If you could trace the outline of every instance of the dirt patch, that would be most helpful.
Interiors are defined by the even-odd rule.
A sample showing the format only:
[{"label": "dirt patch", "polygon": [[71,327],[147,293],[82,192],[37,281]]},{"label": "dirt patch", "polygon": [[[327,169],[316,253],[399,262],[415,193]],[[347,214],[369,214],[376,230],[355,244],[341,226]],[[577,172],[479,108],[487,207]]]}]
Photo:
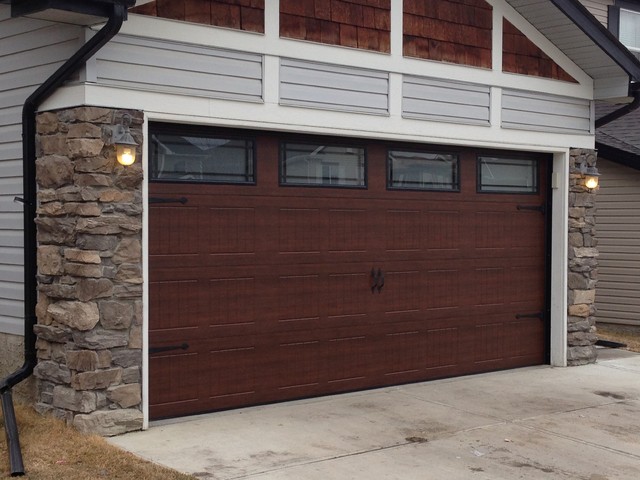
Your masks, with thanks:
[{"label": "dirt patch", "polygon": [[597,323],[597,334],[599,339],[603,340],[616,342],[625,344],[627,345],[623,349],[635,352],[640,352],[640,326],[622,325],[603,323]]}]

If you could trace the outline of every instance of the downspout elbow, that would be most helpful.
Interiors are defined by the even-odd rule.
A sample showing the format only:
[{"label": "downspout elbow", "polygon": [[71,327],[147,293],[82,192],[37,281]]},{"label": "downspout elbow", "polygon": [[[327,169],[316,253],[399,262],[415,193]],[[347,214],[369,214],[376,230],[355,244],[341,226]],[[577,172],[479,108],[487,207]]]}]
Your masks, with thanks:
[{"label": "downspout elbow", "polygon": [[595,121],[595,129],[599,128],[620,118],[634,111],[640,107],[640,86],[637,84],[632,84],[632,94],[633,98],[632,102],[600,118]]}]

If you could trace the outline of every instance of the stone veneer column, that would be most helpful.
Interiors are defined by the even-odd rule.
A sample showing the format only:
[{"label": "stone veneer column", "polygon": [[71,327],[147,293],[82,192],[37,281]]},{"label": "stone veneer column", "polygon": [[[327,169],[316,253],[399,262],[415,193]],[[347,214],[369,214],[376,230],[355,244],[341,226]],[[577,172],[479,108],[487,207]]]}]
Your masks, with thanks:
[{"label": "stone veneer column", "polygon": [[580,172],[580,165],[595,166],[598,152],[588,149],[572,149],[570,153],[569,202],[569,246],[568,250],[569,262],[568,285],[568,340],[567,361],[570,366],[596,362],[595,343],[597,339],[595,321],[596,308],[595,301],[597,278],[598,252],[595,225],[595,192],[584,187],[584,176]]},{"label": "stone veneer column", "polygon": [[82,431],[110,435],[141,429],[143,417],[141,411],[142,323],[142,199],[141,186],[143,175],[140,161],[126,168],[116,162],[114,146],[105,146],[105,127],[118,123],[125,112],[132,116],[131,133],[141,146],[143,112],[91,107],[79,107],[38,114],[37,119],[38,158],[36,162],[38,190],[37,230],[38,250],[38,325],[34,328],[37,335],[38,363],[35,372],[38,382],[36,410],[50,412]]}]

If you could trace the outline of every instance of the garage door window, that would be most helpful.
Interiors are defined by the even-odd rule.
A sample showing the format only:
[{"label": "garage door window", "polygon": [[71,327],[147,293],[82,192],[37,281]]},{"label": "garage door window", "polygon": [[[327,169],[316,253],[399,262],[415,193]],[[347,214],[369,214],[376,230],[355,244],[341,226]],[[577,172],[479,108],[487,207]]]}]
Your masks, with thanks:
[{"label": "garage door window", "polygon": [[352,147],[340,145],[285,143],[281,147],[281,184],[288,185],[301,185],[339,187],[366,187],[365,172],[365,149],[360,147]]},{"label": "garage door window", "polygon": [[478,192],[507,193],[538,193],[538,160],[530,159],[504,158],[486,156],[482,156],[478,158]]},{"label": "garage door window", "polygon": [[230,138],[223,136],[196,134],[183,134],[161,133],[151,134],[150,151],[151,176],[152,180],[218,183],[234,183],[251,184],[255,182],[255,149],[253,140],[244,138]]},{"label": "garage door window", "polygon": [[458,156],[454,154],[395,150],[391,150],[388,154],[388,188],[393,189],[426,190],[438,190],[459,191],[459,175]]}]

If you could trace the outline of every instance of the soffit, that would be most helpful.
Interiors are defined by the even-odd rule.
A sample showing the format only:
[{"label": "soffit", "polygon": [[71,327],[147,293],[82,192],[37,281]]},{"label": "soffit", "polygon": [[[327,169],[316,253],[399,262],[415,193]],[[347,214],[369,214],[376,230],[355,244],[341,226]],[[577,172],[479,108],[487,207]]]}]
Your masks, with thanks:
[{"label": "soffit", "polygon": [[640,80],[640,62],[580,4],[575,0],[505,0],[509,4],[585,72],[595,80],[601,80],[619,77],[626,75],[635,80]]}]

